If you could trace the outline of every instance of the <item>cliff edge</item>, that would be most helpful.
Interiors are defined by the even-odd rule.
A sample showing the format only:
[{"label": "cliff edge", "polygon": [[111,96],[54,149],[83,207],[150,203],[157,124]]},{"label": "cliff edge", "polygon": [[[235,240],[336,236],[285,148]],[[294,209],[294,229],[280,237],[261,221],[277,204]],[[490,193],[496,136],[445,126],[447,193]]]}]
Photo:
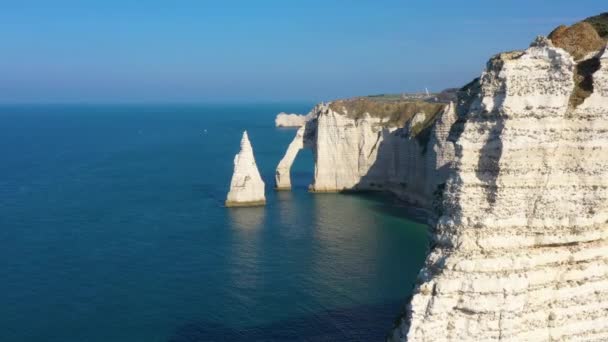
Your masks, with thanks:
[{"label": "cliff edge", "polygon": [[560,28],[551,35],[556,42],[540,37],[527,50],[500,54],[491,59],[480,79],[472,84],[468,96],[459,103],[461,109],[450,133],[455,149],[454,171],[448,176],[441,216],[433,229],[433,247],[418,278],[413,295],[389,340],[395,341],[608,341],[608,176],[608,52],[591,25],[584,23],[568,28]]}]

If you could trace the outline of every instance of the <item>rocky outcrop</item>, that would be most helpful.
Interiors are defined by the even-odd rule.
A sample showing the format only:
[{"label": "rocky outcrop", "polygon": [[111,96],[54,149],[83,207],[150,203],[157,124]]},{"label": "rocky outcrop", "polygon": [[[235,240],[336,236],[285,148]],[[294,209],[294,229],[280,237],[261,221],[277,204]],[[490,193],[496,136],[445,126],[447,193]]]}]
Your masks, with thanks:
[{"label": "rocky outcrop", "polygon": [[300,127],[304,125],[311,117],[310,113],[306,115],[293,114],[289,114],[282,112],[276,116],[275,121],[275,127]]},{"label": "rocky outcrop", "polygon": [[[451,158],[438,160],[435,152],[439,148],[433,144],[448,144],[446,132],[455,118],[453,107],[441,105],[425,111],[419,108],[411,112],[393,112],[407,114],[403,120],[397,119],[395,115],[378,115],[378,111],[366,112],[356,115],[352,112],[336,111],[330,105],[320,109],[317,116],[314,140],[315,173],[310,189],[316,192],[329,192],[349,190],[363,190],[390,191],[406,201],[429,209],[432,205],[435,191],[445,181],[445,170],[450,168]],[[437,121],[443,125],[433,125]]]},{"label": "rocky outcrop", "polygon": [[429,208],[435,197],[434,193],[445,181],[453,156],[453,149],[447,139],[451,124],[457,119],[452,105],[407,100],[403,101],[379,102],[375,100],[357,98],[352,100],[341,100],[326,104],[319,104],[312,111],[312,118],[298,132],[277,169],[276,182],[278,189],[290,189],[289,171],[298,151],[303,147],[312,148],[315,162],[314,179],[309,188],[314,192],[334,192],[350,190],[364,190],[391,191],[407,201]]},{"label": "rocky outcrop", "polygon": [[386,190],[428,209],[431,213],[432,248],[415,286],[414,293],[388,339],[394,341],[608,341],[608,153],[608,74],[608,13],[575,25],[556,29],[551,35],[554,41],[539,36],[527,50],[500,54],[490,59],[482,76],[460,89],[454,102],[436,111],[417,107],[410,101],[383,102],[362,98],[335,101],[315,107],[312,117],[298,133],[277,171],[277,184],[282,184],[299,149],[309,146],[314,152],[315,170],[311,191]]},{"label": "rocky outcrop", "polygon": [[290,170],[293,163],[298,153],[304,146],[304,137],[305,127],[300,127],[296,133],[294,140],[289,145],[285,155],[280,162],[277,167],[275,176],[276,188],[278,190],[287,190],[291,189]]},{"label": "rocky outcrop", "polygon": [[[368,113],[359,118],[349,117],[342,112],[337,111],[328,106],[318,106],[316,120],[314,156],[315,163],[314,180],[310,187],[312,191],[321,192],[332,192],[353,189],[359,184],[365,175],[368,179],[367,184],[372,183],[379,175],[370,174],[370,169],[377,159],[379,148],[384,139],[398,128],[382,125],[383,118],[371,117]],[[376,171],[387,175],[389,170],[381,170],[379,166]]]},{"label": "rocky outcrop", "polygon": [[256,164],[251,144],[246,131],[243,134],[240,146],[240,152],[234,157],[234,170],[227,199],[225,203],[226,207],[251,206],[265,205],[265,185],[261,177]]},{"label": "rocky outcrop", "polygon": [[[449,133],[451,140],[455,141],[455,168],[448,178],[441,215],[433,229],[433,247],[420,274],[413,296],[390,339],[398,341],[608,341],[608,179],[608,51],[585,51],[586,58],[577,63],[571,54],[546,39],[539,39],[526,51],[502,54],[491,59],[480,80],[472,85],[466,97],[459,100],[458,118]],[[572,98],[581,86],[588,88],[587,96],[573,103]],[[585,72],[583,84],[576,79],[582,68]],[[569,50],[576,53],[587,49],[580,46]]]}]

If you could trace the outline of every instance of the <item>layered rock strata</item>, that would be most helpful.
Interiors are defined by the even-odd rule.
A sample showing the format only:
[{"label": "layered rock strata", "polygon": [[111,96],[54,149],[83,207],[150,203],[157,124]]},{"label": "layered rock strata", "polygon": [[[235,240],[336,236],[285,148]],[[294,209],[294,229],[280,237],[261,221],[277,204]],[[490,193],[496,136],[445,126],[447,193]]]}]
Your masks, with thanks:
[{"label": "layered rock strata", "polygon": [[240,145],[240,152],[234,157],[234,170],[230,185],[230,189],[225,204],[228,207],[256,206],[265,204],[265,185],[261,177],[256,164],[251,144],[249,140],[246,130],[243,134]]},{"label": "layered rock strata", "polygon": [[[608,336],[608,151],[608,53],[575,48],[577,60],[564,49],[556,47],[547,39],[539,39],[526,51],[501,54],[491,59],[475,90],[458,103],[465,106],[451,130],[456,155],[455,170],[449,175],[442,207],[443,213],[434,228],[433,248],[421,272],[411,300],[390,339],[397,341],[607,341]],[[581,86],[588,92],[580,101],[572,101]],[[583,71],[585,82],[579,82],[576,75]]]},{"label": "layered rock strata", "polygon": [[[350,190],[367,190],[390,191],[407,200],[423,206],[430,206],[436,191],[444,183],[453,158],[453,148],[447,140],[450,127],[457,117],[452,105],[405,102],[388,105],[363,102],[358,100],[317,105],[312,112],[313,116],[298,132],[277,169],[276,178],[277,189],[290,189],[289,171],[298,151],[306,147],[313,150],[315,164],[314,178],[309,190],[316,192],[336,192]],[[385,113],[378,113],[386,108],[390,109]]]}]

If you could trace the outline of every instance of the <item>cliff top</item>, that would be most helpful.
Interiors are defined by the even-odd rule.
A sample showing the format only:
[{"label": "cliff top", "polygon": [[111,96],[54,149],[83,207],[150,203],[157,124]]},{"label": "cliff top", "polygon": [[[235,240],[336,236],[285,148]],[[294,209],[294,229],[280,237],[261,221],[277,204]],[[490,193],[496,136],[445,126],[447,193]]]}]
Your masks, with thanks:
[{"label": "cliff top", "polygon": [[372,117],[387,119],[384,124],[389,127],[401,127],[418,113],[424,113],[428,121],[432,122],[437,114],[449,103],[456,101],[457,88],[449,88],[437,93],[429,93],[431,94],[422,93],[384,94],[372,95],[332,101],[328,106],[334,111],[346,114],[349,118],[362,119],[367,112]]},{"label": "cliff top", "polygon": [[381,99],[378,97],[360,97],[352,99],[337,100],[330,103],[329,106],[333,111],[343,113],[349,117],[356,119],[360,119],[364,117],[367,112],[372,117],[387,119],[384,122],[386,126],[399,127],[403,127],[416,113],[424,113],[428,119],[434,117],[445,107],[444,103],[429,102],[422,100],[404,100],[392,98],[388,99]]},{"label": "cliff top", "polygon": [[412,93],[390,94],[383,94],[371,95],[360,97],[356,97],[352,99],[357,99],[361,98],[373,101],[380,102],[393,102],[416,101],[422,101],[436,103],[442,103],[446,104],[455,100],[455,95],[459,88],[449,88],[437,93]]}]

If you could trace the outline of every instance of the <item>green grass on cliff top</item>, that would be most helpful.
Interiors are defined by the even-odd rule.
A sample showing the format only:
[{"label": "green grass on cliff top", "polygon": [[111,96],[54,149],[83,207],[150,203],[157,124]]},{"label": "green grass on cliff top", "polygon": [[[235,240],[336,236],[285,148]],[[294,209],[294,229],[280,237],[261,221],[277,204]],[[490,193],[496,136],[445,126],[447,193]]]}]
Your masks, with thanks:
[{"label": "green grass on cliff top", "polygon": [[382,124],[387,127],[404,127],[405,123],[411,119],[416,114],[421,112],[426,114],[427,118],[433,118],[445,107],[445,103],[433,103],[420,100],[406,100],[390,98],[393,100],[381,100],[377,97],[361,97],[350,99],[333,101],[330,105],[331,109],[337,112],[342,113],[353,119],[362,119],[366,113],[373,117],[384,119]]}]

